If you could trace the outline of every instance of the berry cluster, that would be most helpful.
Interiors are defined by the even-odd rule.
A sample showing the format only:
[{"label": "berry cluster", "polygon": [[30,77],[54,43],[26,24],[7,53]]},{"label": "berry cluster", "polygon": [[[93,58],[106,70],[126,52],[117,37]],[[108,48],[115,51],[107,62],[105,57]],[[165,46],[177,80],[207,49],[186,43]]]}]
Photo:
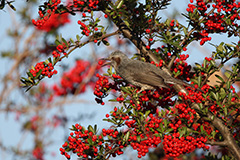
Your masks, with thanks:
[{"label": "berry cluster", "polygon": [[87,36],[89,36],[89,32],[90,34],[91,32],[87,26],[85,25],[87,24],[85,24],[79,20],[78,19],[78,24],[81,25],[81,29],[83,30],[82,33]]},{"label": "berry cluster", "polygon": [[47,32],[51,31],[51,30],[55,29],[60,26],[65,24],[66,23],[70,22],[70,20],[68,17],[69,14],[67,13],[62,13],[64,14],[59,13],[55,13],[55,12],[58,8],[58,6],[61,2],[61,0],[51,0],[53,1],[45,2],[44,5],[44,9],[40,8],[38,13],[40,17],[41,18],[36,21],[33,19],[32,18],[32,22],[36,27],[37,29],[46,31]]},{"label": "berry cluster", "polygon": [[[152,113],[156,113],[157,109],[156,105],[157,106],[163,107],[166,106],[172,106],[174,103],[171,98],[172,96],[172,92],[170,89],[166,88],[156,89],[152,94],[152,90],[140,92],[143,94],[138,96],[138,103],[133,99],[132,99],[129,101],[130,103],[135,109],[143,111],[149,111]],[[124,100],[122,99],[121,99],[122,101]],[[140,90],[139,88],[138,91]],[[127,99],[126,100],[127,102]]]},{"label": "berry cluster", "polygon": [[54,65],[53,67],[52,63],[45,64],[47,63],[43,62],[40,62],[36,64],[34,68],[35,69],[31,69],[30,72],[33,76],[34,77],[42,75],[43,76],[49,76],[47,77],[51,78],[53,74],[57,74],[57,71],[52,69],[54,69]]},{"label": "berry cluster", "polygon": [[177,57],[171,69],[173,71],[174,71],[177,77],[182,77],[188,81],[190,81],[191,75],[190,73],[189,73],[191,69],[191,65],[188,65],[187,61],[186,63],[186,59],[190,56],[188,54],[184,55],[186,54],[182,54],[178,59]]},{"label": "berry cluster", "polygon": [[[72,152],[77,154],[80,158],[81,155],[83,158],[87,158],[89,153],[93,154],[93,156],[97,156],[98,153],[98,149],[94,146],[90,145],[93,144],[98,145],[98,141],[100,146],[101,144],[102,143],[98,140],[102,139],[102,136],[98,136],[94,134],[93,133],[93,132],[86,130],[81,126],[79,124],[75,124],[74,128],[74,132],[71,132],[69,137],[68,138],[68,142],[65,142],[60,149],[61,154],[64,155],[65,155],[66,158],[70,159],[70,155],[65,151],[68,150],[72,150]],[[82,141],[81,139],[82,137]]]},{"label": "berry cluster", "polygon": [[206,146],[205,143],[207,140],[207,139],[203,137],[195,138],[191,136],[183,137],[180,138],[180,134],[178,133],[173,133],[171,137],[171,135],[165,135],[163,140],[163,144],[166,155],[166,157],[177,157],[181,155],[182,154],[184,154],[192,152],[196,149],[198,148],[209,149],[209,146]]},{"label": "berry cluster", "polygon": [[[207,101],[205,100],[209,100],[209,96],[208,95],[207,99],[203,97],[202,93],[200,92],[196,92],[189,89],[188,91],[190,92],[187,94],[180,92],[179,91],[179,96],[182,97],[183,100],[192,102],[193,103],[201,103]],[[200,89],[203,91],[205,92],[203,93],[207,93],[210,87],[210,86],[206,84],[207,85],[205,85]],[[195,85],[195,88],[198,88],[198,85]]]},{"label": "berry cluster", "polygon": [[61,56],[60,52],[61,53],[63,53],[63,55],[66,55],[65,48],[66,50],[66,45],[64,45],[66,44],[62,45],[61,44],[57,46],[56,49],[58,50],[54,50],[52,53],[53,57],[57,58]]},{"label": "berry cluster", "polygon": [[73,6],[76,8],[81,8],[85,6],[87,6],[92,9],[96,9],[98,4],[99,4],[99,0],[91,0],[87,1],[79,0],[73,0]]},{"label": "berry cluster", "polygon": [[205,60],[209,62],[212,60],[214,60],[210,57],[211,58],[206,57],[205,56]]},{"label": "berry cluster", "polygon": [[161,138],[153,135],[152,136],[148,135],[147,134],[147,138],[143,136],[140,135],[140,137],[145,139],[147,140],[142,140],[139,142],[137,142],[137,136],[133,134],[130,138],[130,139],[128,140],[132,142],[130,144],[133,149],[138,151],[138,158],[140,158],[144,156],[149,152],[149,148],[157,147],[157,145],[161,143]]},{"label": "berry cluster", "polygon": [[[129,127],[128,128],[127,130],[129,134],[129,138],[128,141],[130,145],[131,145],[133,149],[138,151],[138,158],[142,158],[141,157],[146,155],[149,151],[149,148],[157,147],[157,145],[161,143],[161,137],[154,135],[159,133],[159,131],[156,131],[159,129],[160,123],[163,123],[161,118],[153,116],[153,114],[150,114],[148,119],[146,119],[146,124],[145,122],[144,126],[142,122],[142,124],[137,124],[137,120],[131,118],[127,114],[120,111],[115,107],[114,110],[111,115],[115,118],[113,119],[117,119],[125,121],[125,125]],[[145,131],[141,130],[137,130],[136,127],[140,125],[142,125],[143,125]],[[108,118],[109,116],[107,113],[106,117]],[[106,133],[106,131],[103,131],[103,133]],[[106,136],[106,134],[102,134],[105,136]],[[125,130],[125,134],[127,133]]]},{"label": "berry cluster", "polygon": [[96,82],[94,91],[94,95],[95,95],[98,97],[96,98],[95,99],[97,103],[101,103],[102,105],[106,104],[101,100],[104,98],[108,95],[107,92],[110,88],[111,84],[109,82],[107,77],[106,76],[102,76],[97,73],[96,76],[99,79]]},{"label": "berry cluster", "polygon": [[[196,115],[196,111],[195,110],[190,108],[187,104],[183,103],[181,103],[175,106],[178,112],[179,116],[181,119],[185,119],[189,125],[190,122],[191,123],[193,123],[194,115]],[[180,126],[182,122],[181,121],[180,119],[175,125],[171,125],[169,126],[175,130],[179,127],[179,124]]]},{"label": "berry cluster", "polygon": [[[199,13],[199,14],[206,18],[205,19],[204,23],[203,21],[203,26],[201,26],[202,30],[201,32],[194,32],[194,37],[199,37],[197,38],[201,40],[199,45],[203,45],[206,41],[210,41],[212,37],[208,37],[209,33],[226,33],[230,36],[234,34],[236,36],[238,35],[235,30],[234,27],[238,27],[238,22],[236,21],[240,20],[240,16],[239,15],[238,10],[240,7],[240,2],[236,3],[235,4],[235,0],[232,1],[218,0],[213,4],[212,3],[212,8],[218,11],[214,12],[207,16],[207,9],[211,7],[210,5],[211,1],[206,2],[203,0],[197,0],[197,2],[194,6],[194,4],[189,4],[187,9],[187,12],[193,13],[196,9]],[[231,28],[227,27],[230,25],[234,26]],[[193,0],[190,0],[191,3],[193,3]],[[194,25],[198,25],[196,22]]]},{"label": "berry cluster", "polygon": [[[74,132],[71,132],[67,142],[64,143],[60,149],[61,154],[65,156],[68,159],[70,159],[70,155],[66,152],[72,151],[72,152],[77,154],[78,157],[82,157],[84,159],[92,159],[98,157],[102,157],[102,151],[103,147],[107,153],[108,151],[112,156],[123,154],[123,152],[121,149],[127,146],[127,143],[123,144],[122,141],[117,140],[116,138],[119,133],[117,130],[109,129],[102,129],[102,134],[100,135],[96,135],[92,129],[85,130],[80,124],[75,124],[73,127]],[[110,136],[115,140],[112,140],[112,144],[108,143],[103,143],[106,136]]]},{"label": "berry cluster", "polygon": [[40,9],[39,14],[41,19],[38,19],[36,22],[33,18],[32,21],[32,22],[36,27],[37,29],[42,30],[48,32],[49,32],[54,29],[58,28],[58,27],[70,22],[69,15],[68,13],[64,13],[62,14],[58,13],[54,13],[55,11],[49,9],[48,11],[47,9],[47,14],[44,15]]}]

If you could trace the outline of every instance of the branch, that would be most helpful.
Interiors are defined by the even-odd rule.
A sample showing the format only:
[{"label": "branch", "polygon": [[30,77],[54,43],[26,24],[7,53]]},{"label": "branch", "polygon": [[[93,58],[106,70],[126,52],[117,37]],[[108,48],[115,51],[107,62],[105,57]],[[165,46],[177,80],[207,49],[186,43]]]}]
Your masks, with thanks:
[{"label": "branch", "polygon": [[227,146],[227,142],[225,141],[208,141],[205,143],[213,146],[215,145],[222,146]]},{"label": "branch", "polygon": [[[192,33],[193,32],[195,31],[198,26],[195,27],[188,32],[187,36],[185,36],[185,38],[180,42],[179,46],[181,46],[185,43],[188,38]],[[198,24],[203,22],[206,18],[207,17],[212,13],[214,13],[212,12],[216,9],[214,7],[209,13],[198,22]],[[176,56],[174,55],[171,60],[169,64],[168,65],[169,70],[172,66],[176,58]]]},{"label": "branch", "polygon": [[192,108],[196,110],[199,114],[203,116],[207,116],[207,118],[211,120],[211,124],[217,129],[218,129],[222,136],[223,136],[224,140],[222,144],[226,144],[224,145],[227,146],[229,151],[234,155],[235,159],[239,159],[240,160],[240,148],[233,137],[231,131],[230,133],[230,129],[226,126],[222,120],[215,116],[210,112],[209,112],[205,115],[202,114],[201,110],[197,104],[195,102],[193,105],[192,103]]},{"label": "branch", "polygon": [[103,35],[101,37],[95,38],[92,36],[90,36],[88,40],[82,43],[76,45],[65,55],[58,59],[55,63],[55,64],[59,61],[60,61],[64,58],[69,56],[69,54],[77,48],[83,47],[85,45],[89,43],[94,41],[95,39],[97,40],[101,40],[106,38],[120,33],[120,31],[119,30],[115,31],[115,32]]}]

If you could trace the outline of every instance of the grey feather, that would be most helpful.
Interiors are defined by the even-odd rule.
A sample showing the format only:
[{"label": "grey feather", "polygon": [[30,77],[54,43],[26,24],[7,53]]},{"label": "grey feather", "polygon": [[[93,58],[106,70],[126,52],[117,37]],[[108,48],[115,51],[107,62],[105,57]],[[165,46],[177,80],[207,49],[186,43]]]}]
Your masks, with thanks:
[{"label": "grey feather", "polygon": [[161,88],[170,88],[168,84],[175,84],[184,85],[188,86],[193,87],[193,86],[187,83],[172,77],[166,73],[161,69],[152,64],[136,60],[129,59],[125,54],[120,51],[116,51],[112,53],[111,53],[107,59],[106,57],[106,59],[111,61],[110,65],[112,65],[117,73],[118,74],[126,81],[131,84],[136,86],[141,87],[141,91],[146,89],[150,89],[151,90],[158,87]]}]

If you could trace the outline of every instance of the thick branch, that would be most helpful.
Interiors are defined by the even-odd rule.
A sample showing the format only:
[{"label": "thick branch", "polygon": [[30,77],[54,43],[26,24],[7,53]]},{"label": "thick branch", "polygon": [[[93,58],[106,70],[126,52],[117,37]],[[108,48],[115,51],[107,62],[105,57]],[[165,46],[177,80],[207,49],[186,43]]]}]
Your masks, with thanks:
[{"label": "thick branch", "polygon": [[[217,128],[222,135],[224,139],[227,143],[226,147],[227,145],[228,147],[230,152],[234,155],[235,159],[239,159],[240,160],[240,148],[233,137],[231,132],[229,130],[226,125],[224,125],[222,121],[218,118],[215,117],[213,121],[212,120],[212,125]],[[209,113],[208,116],[214,116]]]},{"label": "thick branch", "polygon": [[227,142],[225,141],[208,141],[205,143],[213,146],[215,145],[222,146],[226,146],[227,144]]},{"label": "thick branch", "polygon": [[[217,129],[218,129],[222,136],[223,136],[224,140],[222,143],[223,144],[228,147],[228,149],[232,154],[235,158],[240,160],[240,148],[233,137],[232,134],[229,129],[226,125],[224,125],[223,121],[215,116],[210,112],[207,113],[207,118],[211,120],[212,118],[211,124]],[[201,115],[201,110],[197,104],[193,104],[192,107],[193,108]]]}]

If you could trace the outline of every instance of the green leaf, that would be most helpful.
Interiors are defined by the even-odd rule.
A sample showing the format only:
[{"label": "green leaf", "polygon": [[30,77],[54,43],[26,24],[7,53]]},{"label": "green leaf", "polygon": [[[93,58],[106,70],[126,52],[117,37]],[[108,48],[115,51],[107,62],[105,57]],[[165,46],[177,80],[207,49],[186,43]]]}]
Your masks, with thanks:
[{"label": "green leaf", "polygon": [[62,39],[63,43],[68,47],[69,47],[68,43],[63,37]]},{"label": "green leaf", "polygon": [[115,3],[116,9],[117,8],[117,9],[121,8],[122,4],[123,6],[124,0],[120,0],[116,2],[117,4],[118,2],[117,6],[116,5]]},{"label": "green leaf", "polygon": [[166,119],[163,119],[164,125],[166,129],[168,124]]},{"label": "green leaf", "polygon": [[226,105],[224,108],[223,106],[224,116],[227,116],[228,113]]},{"label": "green leaf", "polygon": [[[27,79],[31,80],[29,78],[33,78],[32,79],[34,78],[31,72],[27,72],[28,77],[30,77]],[[40,72],[40,71],[39,70],[39,72]]]},{"label": "green leaf", "polygon": [[224,45],[231,47],[236,47],[236,46],[232,44],[227,43]]},{"label": "green leaf", "polygon": [[128,89],[130,88],[126,87],[120,87],[121,90],[126,93],[131,94],[131,93]]},{"label": "green leaf", "polygon": [[110,99],[107,101],[113,102],[117,102],[117,100],[115,99]]},{"label": "green leaf", "polygon": [[82,130],[80,131],[85,131],[87,129],[83,126],[82,125]]},{"label": "green leaf", "polygon": [[168,19],[165,21],[165,25],[166,23],[169,27],[171,22],[171,21],[172,20]]},{"label": "green leaf", "polygon": [[185,35],[188,35],[188,31],[186,27],[183,26],[183,31]]},{"label": "green leaf", "polygon": [[225,82],[222,77],[216,74],[215,75],[216,77],[223,82]]},{"label": "green leaf", "polygon": [[61,43],[57,38],[55,41],[56,46],[57,45],[61,45]]},{"label": "green leaf", "polygon": [[123,139],[124,142],[127,142],[129,138],[130,134],[129,130],[124,136]]},{"label": "green leaf", "polygon": [[74,40],[71,38],[70,37],[70,42],[73,44],[75,44]]},{"label": "green leaf", "polygon": [[53,65],[51,57],[48,58],[49,63],[52,63]]},{"label": "green leaf", "polygon": [[16,10],[16,8],[10,3],[14,1],[9,2],[7,1],[8,4],[10,8],[12,8],[15,12]]},{"label": "green leaf", "polygon": [[66,150],[64,151],[68,152],[72,150],[72,149],[68,147],[64,149]]},{"label": "green leaf", "polygon": [[212,97],[216,100],[218,100],[218,98],[216,94],[212,91],[210,93]]},{"label": "green leaf", "polygon": [[137,142],[141,142],[141,137],[139,136],[137,136]]},{"label": "green leaf", "polygon": [[180,135],[179,138],[181,138],[187,131],[187,127],[182,127],[180,131],[179,130]]},{"label": "green leaf", "polygon": [[91,17],[93,17],[93,10],[91,10]]},{"label": "green leaf", "polygon": [[99,46],[100,45],[102,41],[98,41],[97,46]]},{"label": "green leaf", "polygon": [[207,63],[206,59],[204,59],[203,64],[203,68],[206,68],[206,63]]},{"label": "green leaf", "polygon": [[227,78],[231,78],[230,77],[232,73],[231,71],[227,70],[226,71],[224,74]]},{"label": "green leaf", "polygon": [[72,129],[71,127],[70,130],[75,131],[76,131],[76,129],[75,125],[72,125]]},{"label": "green leaf", "polygon": [[78,41],[80,41],[81,37],[78,35],[76,35],[77,42]]},{"label": "green leaf", "polygon": [[107,71],[109,74],[110,75],[114,74],[112,72],[112,66],[110,66],[110,67]]},{"label": "green leaf", "polygon": [[160,128],[162,134],[164,132],[163,125],[164,124],[160,123]]},{"label": "green leaf", "polygon": [[91,138],[88,138],[87,140],[89,145],[93,145],[93,142]]},{"label": "green leaf", "polygon": [[148,109],[145,113],[145,117],[147,117],[151,111],[149,110]]},{"label": "green leaf", "polygon": [[220,95],[221,99],[224,99],[226,97],[226,93],[224,89],[222,87],[220,90]]},{"label": "green leaf", "polygon": [[201,103],[198,104],[200,109],[204,108],[203,107],[203,104]]},{"label": "green leaf", "polygon": [[25,92],[29,91],[32,87],[31,85],[29,88],[27,88]]},{"label": "green leaf", "polygon": [[93,127],[90,125],[89,124],[88,129],[89,131],[94,133],[95,134]]},{"label": "green leaf", "polygon": [[215,66],[215,62],[212,60],[211,59],[210,64],[213,66]]},{"label": "green leaf", "polygon": [[200,127],[201,134],[204,130],[203,127],[203,125],[200,126]]},{"label": "green leaf", "polygon": [[41,74],[42,72],[42,69],[40,69],[39,72],[38,71],[35,78],[37,79]]},{"label": "green leaf", "polygon": [[21,81],[25,81],[25,82],[30,80],[24,77],[21,77]]},{"label": "green leaf", "polygon": [[178,70],[175,74],[174,72],[174,74],[176,77],[182,73]]},{"label": "green leaf", "polygon": [[5,5],[5,0],[2,0],[0,5],[0,9],[3,9]]},{"label": "green leaf", "polygon": [[198,82],[197,84],[200,88],[202,81],[202,76],[198,76]]},{"label": "green leaf", "polygon": [[107,46],[109,46],[110,45],[108,41],[104,40],[102,40],[103,44]]},{"label": "green leaf", "polygon": [[94,131],[96,134],[97,130],[97,125],[95,123],[94,127]]},{"label": "green leaf", "polygon": [[167,129],[165,132],[165,133],[169,133],[174,130],[171,128]]},{"label": "green leaf", "polygon": [[223,52],[223,48],[224,42],[221,42],[219,46],[217,46],[216,50],[217,48],[217,51]]},{"label": "green leaf", "polygon": [[228,90],[231,86],[231,82],[229,81],[227,81],[226,85],[227,83],[227,88]]},{"label": "green leaf", "polygon": [[111,119],[103,119],[103,121],[106,121],[112,123],[116,125],[118,125],[118,123]]},{"label": "green leaf", "polygon": [[216,95],[217,99],[216,99],[218,102],[220,95],[219,97],[219,92],[217,92]]},{"label": "green leaf", "polygon": [[231,101],[232,97],[232,93],[230,93],[232,92],[228,93],[228,101]]}]

